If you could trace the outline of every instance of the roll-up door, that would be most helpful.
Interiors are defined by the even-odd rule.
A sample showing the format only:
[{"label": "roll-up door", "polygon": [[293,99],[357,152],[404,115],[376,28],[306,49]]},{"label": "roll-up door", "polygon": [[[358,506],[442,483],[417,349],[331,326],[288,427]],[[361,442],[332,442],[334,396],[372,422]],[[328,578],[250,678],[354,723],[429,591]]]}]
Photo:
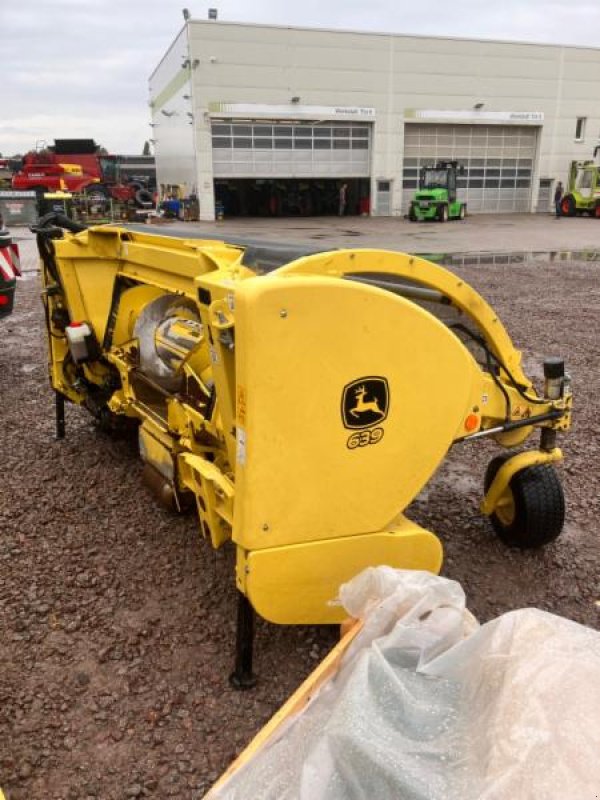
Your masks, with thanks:
[{"label": "roll-up door", "polygon": [[530,210],[532,180],[537,142],[537,127],[504,125],[432,124],[406,123],[405,128],[403,175],[403,208],[406,212],[417,185],[420,167],[444,160],[457,160],[465,169],[458,179],[458,196],[467,202],[468,212],[473,213],[526,212]]},{"label": "roll-up door", "polygon": [[213,173],[215,178],[229,177],[234,178],[325,178],[329,177],[360,178],[368,177],[370,173],[371,126],[367,123],[262,121],[252,122],[213,120],[212,129]]}]

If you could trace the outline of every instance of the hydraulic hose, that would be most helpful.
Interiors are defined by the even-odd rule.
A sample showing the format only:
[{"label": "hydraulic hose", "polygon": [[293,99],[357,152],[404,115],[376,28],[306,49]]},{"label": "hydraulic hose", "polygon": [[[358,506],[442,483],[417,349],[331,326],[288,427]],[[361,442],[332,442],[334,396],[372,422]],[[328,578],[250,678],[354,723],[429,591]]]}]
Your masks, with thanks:
[{"label": "hydraulic hose", "polygon": [[43,229],[47,229],[53,227],[57,227],[68,230],[73,233],[78,233],[87,230],[87,226],[72,220],[64,214],[53,211],[41,217],[38,221],[36,225],[31,226],[32,232],[38,233]]}]

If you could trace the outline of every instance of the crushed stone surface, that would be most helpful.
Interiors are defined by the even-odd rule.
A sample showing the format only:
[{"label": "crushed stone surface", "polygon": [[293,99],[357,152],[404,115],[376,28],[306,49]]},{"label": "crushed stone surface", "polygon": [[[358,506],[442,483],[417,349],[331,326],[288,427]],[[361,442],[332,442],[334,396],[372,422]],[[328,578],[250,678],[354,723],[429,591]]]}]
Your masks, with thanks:
[{"label": "crushed stone surface", "polygon": [[[202,539],[195,516],[174,516],[162,509],[141,482],[141,464],[132,443],[100,434],[84,410],[67,406],[67,439],[55,442],[53,395],[49,386],[39,279],[32,268],[19,283],[14,315],[0,322],[0,370],[2,479],[0,485],[0,782],[8,800],[122,800],[126,798],[199,798],[337,640],[337,629],[325,627],[280,627],[258,621],[256,643],[257,689],[239,693],[230,688],[227,678],[233,663],[236,605],[233,549],[214,551]],[[540,380],[545,355],[563,355],[573,379],[575,407],[573,430],[561,439],[566,461],[558,467],[567,497],[567,524],[559,540],[541,551],[520,552],[501,545],[478,509],[486,463],[500,450],[489,442],[456,446],[409,510],[409,516],[441,536],[445,550],[444,574],[463,583],[470,608],[482,622],[517,607],[536,606],[598,628],[600,618],[598,510],[599,384],[597,334],[600,317],[599,267],[593,263],[538,263],[454,268],[489,300],[524,356],[525,372]],[[21,241],[25,263],[35,264],[34,243]]]}]

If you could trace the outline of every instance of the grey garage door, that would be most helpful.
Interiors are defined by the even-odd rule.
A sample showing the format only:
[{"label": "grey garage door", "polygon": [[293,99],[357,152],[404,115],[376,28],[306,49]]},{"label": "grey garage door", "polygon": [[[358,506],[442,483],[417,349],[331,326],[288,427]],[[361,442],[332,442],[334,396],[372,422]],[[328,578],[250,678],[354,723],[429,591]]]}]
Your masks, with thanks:
[{"label": "grey garage door", "polygon": [[335,122],[249,122],[214,120],[212,126],[213,171],[216,178],[228,177],[241,178],[264,178],[268,177],[291,178],[332,177],[355,178],[368,177],[370,173],[370,124]]},{"label": "grey garage door", "polygon": [[407,210],[413,193],[418,184],[419,167],[441,160],[457,160],[464,168],[464,174],[458,178],[458,196],[467,202],[469,212],[524,212],[530,210],[531,187],[537,140],[537,128],[522,126],[420,124],[406,123],[405,128],[405,139],[403,173],[403,211]]}]

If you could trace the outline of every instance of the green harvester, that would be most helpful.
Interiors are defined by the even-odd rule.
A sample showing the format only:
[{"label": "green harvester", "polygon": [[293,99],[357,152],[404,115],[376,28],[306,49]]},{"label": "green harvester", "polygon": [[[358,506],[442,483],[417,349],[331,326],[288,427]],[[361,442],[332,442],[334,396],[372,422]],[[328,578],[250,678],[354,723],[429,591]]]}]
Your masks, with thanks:
[{"label": "green harvester", "polygon": [[409,221],[436,220],[444,223],[450,219],[464,219],[466,215],[466,203],[457,199],[457,174],[464,172],[456,161],[442,161],[433,166],[421,167],[419,182],[419,188],[411,202],[409,210]]}]

